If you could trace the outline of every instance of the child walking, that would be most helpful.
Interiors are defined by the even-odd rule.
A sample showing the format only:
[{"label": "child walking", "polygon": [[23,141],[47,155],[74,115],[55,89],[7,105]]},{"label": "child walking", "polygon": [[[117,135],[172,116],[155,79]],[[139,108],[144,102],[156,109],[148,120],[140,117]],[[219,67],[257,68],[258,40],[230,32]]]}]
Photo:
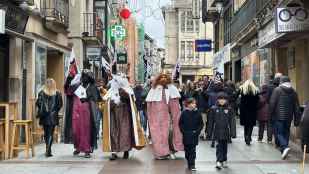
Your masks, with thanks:
[{"label": "child walking", "polygon": [[185,107],[181,114],[180,120],[179,123],[180,128],[183,135],[183,141],[185,152],[185,157],[187,161],[188,165],[188,169],[192,171],[196,171],[195,163],[196,155],[196,146],[198,145],[199,137],[201,131],[203,127],[203,122],[201,114],[198,111],[196,107],[196,103],[195,99],[191,98],[189,98],[185,100]]},{"label": "child walking", "polygon": [[216,157],[217,159],[216,168],[220,170],[222,167],[226,168],[227,166],[227,161],[228,143],[230,139],[231,135],[231,127],[233,115],[233,109],[229,107],[228,103],[227,96],[224,92],[219,92],[217,100],[216,105],[211,108],[210,112],[211,116],[213,119],[212,125],[213,131],[213,140],[217,141],[216,152]]}]

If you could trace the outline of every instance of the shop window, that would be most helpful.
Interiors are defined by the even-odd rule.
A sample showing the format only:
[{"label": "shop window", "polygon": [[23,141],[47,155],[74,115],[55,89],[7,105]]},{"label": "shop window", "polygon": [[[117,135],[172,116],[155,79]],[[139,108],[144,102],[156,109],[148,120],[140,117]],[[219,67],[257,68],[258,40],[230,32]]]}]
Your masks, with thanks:
[{"label": "shop window", "polygon": [[46,48],[45,48],[38,46],[36,49],[35,67],[35,92],[37,95],[43,86],[47,77],[47,71],[46,73],[47,65],[47,52]]}]

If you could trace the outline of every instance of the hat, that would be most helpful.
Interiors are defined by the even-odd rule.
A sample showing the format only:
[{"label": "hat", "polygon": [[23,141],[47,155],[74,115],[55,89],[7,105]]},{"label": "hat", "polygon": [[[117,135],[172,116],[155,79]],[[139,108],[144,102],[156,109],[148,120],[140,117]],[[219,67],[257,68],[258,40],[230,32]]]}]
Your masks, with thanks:
[{"label": "hat", "polygon": [[219,92],[217,96],[218,101],[220,99],[228,99],[228,98],[227,94],[223,92]]},{"label": "hat", "polygon": [[288,82],[290,82],[290,78],[287,76],[283,76],[281,77],[280,78],[280,84]]}]

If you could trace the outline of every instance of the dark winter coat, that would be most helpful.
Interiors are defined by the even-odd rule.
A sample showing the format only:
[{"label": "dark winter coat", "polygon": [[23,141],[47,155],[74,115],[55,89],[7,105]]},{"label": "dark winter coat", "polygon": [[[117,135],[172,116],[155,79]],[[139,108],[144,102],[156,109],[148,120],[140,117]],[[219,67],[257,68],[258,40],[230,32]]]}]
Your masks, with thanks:
[{"label": "dark winter coat", "polygon": [[301,115],[299,102],[297,94],[293,88],[292,87],[278,86],[280,87],[275,88],[270,101],[270,112],[272,121],[278,121],[276,120],[285,121],[289,121],[291,122],[294,118],[294,122],[295,126],[299,125]]},{"label": "dark winter coat", "polygon": [[207,89],[203,88],[204,89],[196,90],[195,93],[194,98],[196,99],[197,103],[197,107],[199,111],[199,112],[203,113],[207,113],[205,112],[207,111],[209,107],[208,106],[208,100]]},{"label": "dark winter coat", "polygon": [[257,120],[260,121],[268,121],[270,119],[269,110],[269,105],[267,101],[267,97],[266,95],[268,94],[260,94],[259,97],[258,109]]},{"label": "dark winter coat", "polygon": [[41,91],[38,96],[38,98],[36,102],[37,110],[38,108],[38,113],[37,117],[40,119],[39,124],[42,125],[47,125],[54,126],[59,125],[59,112],[63,105],[62,97],[60,92],[57,91],[56,94],[51,96],[46,94],[44,91]]},{"label": "dark winter coat", "polygon": [[306,143],[308,151],[309,153],[309,146],[308,148],[309,144],[309,102],[308,102],[305,108],[302,118],[300,126],[301,126],[302,138],[302,144],[305,145]]},{"label": "dark winter coat", "polygon": [[204,125],[203,126],[203,122],[201,114],[196,110],[192,110],[184,109],[186,110],[182,111],[180,119],[179,124],[180,129],[183,135],[183,144],[186,145],[198,145],[198,141],[200,133]]},{"label": "dark winter coat", "polygon": [[211,123],[210,123],[213,130],[212,132],[213,134],[212,136],[213,140],[231,140],[229,139],[235,135],[232,135],[232,120],[234,116],[233,109],[226,104],[225,106],[220,106],[217,104],[210,109],[209,115],[213,118]]},{"label": "dark winter coat", "polygon": [[241,91],[240,98],[240,122],[242,126],[255,126],[256,124],[258,108],[259,97],[258,94],[254,95],[255,94],[243,94]]},{"label": "dark winter coat", "polygon": [[135,100],[136,106],[138,111],[141,111],[145,109],[145,103],[146,93],[143,87],[142,86],[138,86],[134,88],[134,93],[136,101]]}]

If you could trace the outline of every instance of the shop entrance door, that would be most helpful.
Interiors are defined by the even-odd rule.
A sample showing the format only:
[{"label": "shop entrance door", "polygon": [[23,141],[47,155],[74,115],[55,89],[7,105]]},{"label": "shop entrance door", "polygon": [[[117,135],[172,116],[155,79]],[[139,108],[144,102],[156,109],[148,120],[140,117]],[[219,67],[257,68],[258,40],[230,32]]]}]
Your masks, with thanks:
[{"label": "shop entrance door", "polygon": [[8,94],[8,90],[9,68],[9,37],[6,35],[0,35],[0,102],[8,102],[8,98],[9,98]]}]

